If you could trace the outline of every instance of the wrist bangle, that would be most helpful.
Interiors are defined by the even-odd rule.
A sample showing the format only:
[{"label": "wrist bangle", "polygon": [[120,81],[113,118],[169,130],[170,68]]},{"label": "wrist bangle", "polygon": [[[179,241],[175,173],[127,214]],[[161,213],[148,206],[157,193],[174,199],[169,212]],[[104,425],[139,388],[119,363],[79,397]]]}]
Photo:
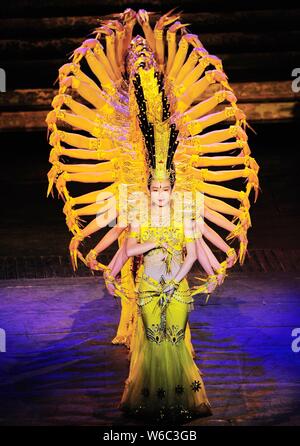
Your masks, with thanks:
[{"label": "wrist bangle", "polygon": [[76,240],[81,241],[85,238],[82,234],[78,233],[77,232],[74,236],[73,234],[73,239]]},{"label": "wrist bangle", "polygon": [[232,255],[236,255],[236,251],[235,249],[231,247],[232,248],[229,248],[226,252],[226,254],[228,257]]},{"label": "wrist bangle", "polygon": [[172,283],[177,290],[178,286],[179,288],[180,282],[175,279],[172,279],[171,283]]},{"label": "wrist bangle", "polygon": [[96,259],[98,255],[97,251],[96,251],[93,249],[91,249],[87,255],[86,257],[86,261],[87,259],[91,259],[95,260]]},{"label": "wrist bangle", "polygon": [[95,249],[91,249],[89,254],[95,259],[97,258],[98,254],[98,253]]},{"label": "wrist bangle", "polygon": [[115,283],[115,277],[109,274],[106,276],[105,275],[105,279],[104,277],[106,283],[113,284]]}]

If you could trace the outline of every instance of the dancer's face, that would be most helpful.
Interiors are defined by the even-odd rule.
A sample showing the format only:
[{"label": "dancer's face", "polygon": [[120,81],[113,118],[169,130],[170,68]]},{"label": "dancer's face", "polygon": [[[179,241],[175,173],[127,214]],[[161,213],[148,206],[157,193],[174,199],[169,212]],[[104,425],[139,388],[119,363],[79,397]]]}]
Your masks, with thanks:
[{"label": "dancer's face", "polygon": [[170,181],[168,180],[161,181],[153,180],[150,187],[151,200],[153,204],[158,206],[161,207],[168,205],[170,201],[171,197],[171,191],[172,193]]}]

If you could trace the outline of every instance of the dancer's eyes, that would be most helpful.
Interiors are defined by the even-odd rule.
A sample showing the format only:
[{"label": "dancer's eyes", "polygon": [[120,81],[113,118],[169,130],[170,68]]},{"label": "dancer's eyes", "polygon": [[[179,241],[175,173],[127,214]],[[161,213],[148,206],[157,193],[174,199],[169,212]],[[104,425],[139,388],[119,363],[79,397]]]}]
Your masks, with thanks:
[{"label": "dancer's eyes", "polygon": [[[165,192],[169,191],[169,188],[164,188],[163,191],[167,191]],[[159,190],[157,189],[152,189],[153,192],[157,192]]]}]

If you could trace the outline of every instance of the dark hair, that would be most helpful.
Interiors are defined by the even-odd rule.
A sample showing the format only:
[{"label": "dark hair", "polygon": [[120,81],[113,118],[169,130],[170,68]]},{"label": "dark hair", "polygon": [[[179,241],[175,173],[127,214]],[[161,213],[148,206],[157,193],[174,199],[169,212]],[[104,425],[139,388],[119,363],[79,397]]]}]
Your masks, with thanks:
[{"label": "dark hair", "polygon": [[[175,185],[176,177],[175,166],[173,161],[171,164],[169,180],[170,180],[171,189],[173,189],[174,185]],[[151,172],[150,173],[148,177],[147,184],[147,185],[149,192],[150,190],[151,183],[153,179]]]}]

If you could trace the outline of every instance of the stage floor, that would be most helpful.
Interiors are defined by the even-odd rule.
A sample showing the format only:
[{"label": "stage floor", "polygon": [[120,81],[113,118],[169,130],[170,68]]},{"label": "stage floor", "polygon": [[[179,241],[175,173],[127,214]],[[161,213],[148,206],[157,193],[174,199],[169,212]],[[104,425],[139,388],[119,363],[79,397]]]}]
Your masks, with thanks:
[{"label": "stage floor", "polygon": [[[116,333],[120,312],[120,302],[107,294],[102,279],[94,277],[53,277],[55,278],[7,280],[0,281],[1,310],[0,327],[6,331],[6,352],[0,353],[0,425],[102,425],[107,426],[144,424],[146,420],[134,421],[124,417],[117,407],[128,372],[127,348],[122,345],[112,345],[111,341]],[[210,417],[194,420],[190,425],[300,425],[300,352],[293,351],[292,344],[295,339],[292,335],[293,329],[298,328],[300,337],[300,312],[299,307],[300,277],[298,272],[230,272],[223,285],[212,295],[208,304],[204,306],[204,295],[196,297],[195,309],[190,316],[193,344],[197,354],[196,362],[202,373],[214,414]]]}]

